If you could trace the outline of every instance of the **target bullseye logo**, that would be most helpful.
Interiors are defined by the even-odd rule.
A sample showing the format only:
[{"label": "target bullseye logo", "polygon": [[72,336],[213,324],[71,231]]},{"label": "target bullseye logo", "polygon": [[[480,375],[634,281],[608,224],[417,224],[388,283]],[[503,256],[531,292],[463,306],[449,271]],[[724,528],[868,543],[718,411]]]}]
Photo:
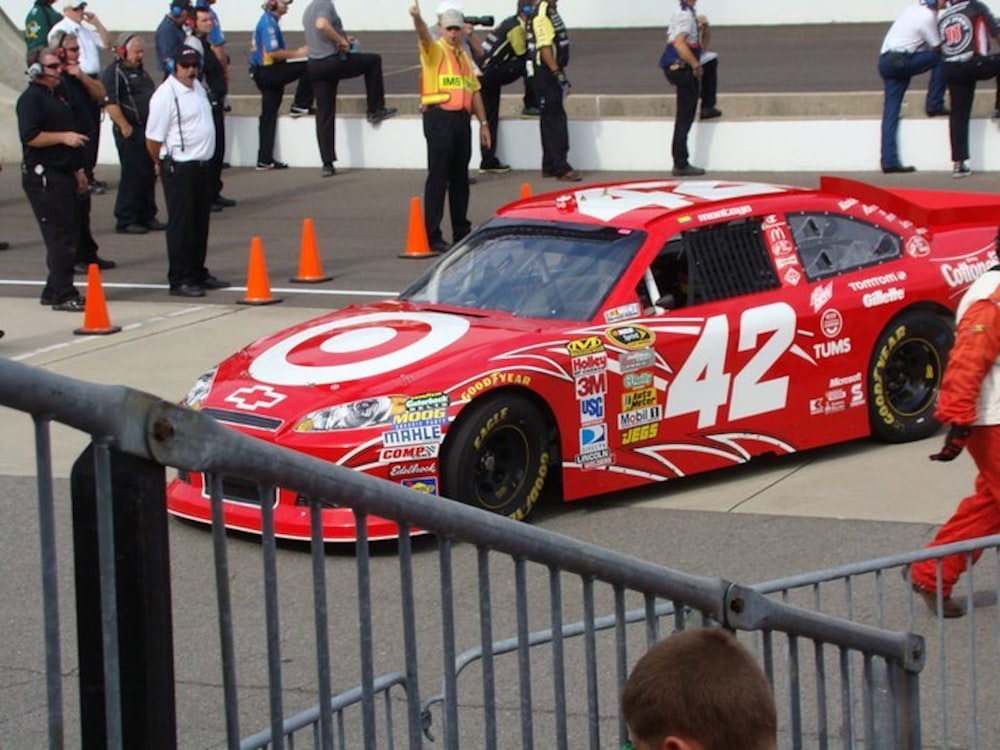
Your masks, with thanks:
[{"label": "target bullseye logo", "polygon": [[276,344],[259,356],[250,366],[250,375],[257,381],[275,385],[298,386],[339,383],[386,374],[408,367],[437,354],[461,339],[469,329],[469,322],[463,318],[428,312],[377,313],[366,314],[311,326]]}]

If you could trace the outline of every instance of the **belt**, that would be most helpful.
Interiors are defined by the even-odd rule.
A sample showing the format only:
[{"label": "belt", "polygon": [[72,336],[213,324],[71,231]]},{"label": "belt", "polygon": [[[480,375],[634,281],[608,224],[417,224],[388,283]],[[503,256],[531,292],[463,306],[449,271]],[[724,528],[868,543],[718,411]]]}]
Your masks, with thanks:
[{"label": "belt", "polygon": [[179,161],[174,158],[173,162],[176,167],[190,167],[203,168],[207,167],[211,164],[211,160],[197,160]]},{"label": "belt", "polygon": [[451,114],[471,116],[471,112],[465,109],[455,110],[444,109],[439,105],[433,104],[435,105],[425,105],[423,109],[426,111],[434,110],[446,114]]}]

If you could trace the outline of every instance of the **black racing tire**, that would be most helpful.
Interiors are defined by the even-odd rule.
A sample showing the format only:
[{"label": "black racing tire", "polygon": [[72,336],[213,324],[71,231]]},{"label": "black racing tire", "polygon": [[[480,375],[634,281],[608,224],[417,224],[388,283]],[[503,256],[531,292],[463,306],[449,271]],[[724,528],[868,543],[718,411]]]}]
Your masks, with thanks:
[{"label": "black racing tire", "polygon": [[954,339],[953,327],[942,315],[926,310],[910,310],[898,315],[882,332],[873,350],[868,372],[869,411],[872,436],[885,442],[896,443],[918,440],[934,435],[940,425],[933,415],[944,370]]},{"label": "black racing tire", "polygon": [[461,413],[456,424],[449,430],[442,467],[442,487],[444,496],[517,520],[523,520],[542,496],[556,469],[553,449],[549,439],[550,428],[537,407],[525,396],[514,394],[498,394],[477,399]]}]

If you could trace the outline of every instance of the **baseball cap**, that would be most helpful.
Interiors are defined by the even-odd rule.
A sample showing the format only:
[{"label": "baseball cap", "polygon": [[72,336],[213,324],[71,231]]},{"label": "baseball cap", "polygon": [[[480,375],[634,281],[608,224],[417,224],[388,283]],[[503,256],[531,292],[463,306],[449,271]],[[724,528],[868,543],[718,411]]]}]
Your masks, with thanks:
[{"label": "baseball cap", "polygon": [[72,9],[81,9],[87,6],[86,0],[75,0],[75,1],[67,3],[65,7]]},{"label": "baseball cap", "polygon": [[454,10],[462,12],[462,5],[454,0],[445,0],[436,7],[435,14],[439,16],[448,10]]},{"label": "baseball cap", "polygon": [[175,65],[180,66],[200,65],[201,61],[201,55],[193,48],[186,46],[182,46],[175,54],[173,58]]},{"label": "baseball cap", "polygon": [[464,26],[464,17],[462,13],[454,9],[449,9],[440,14],[440,23],[443,28],[462,27]]}]

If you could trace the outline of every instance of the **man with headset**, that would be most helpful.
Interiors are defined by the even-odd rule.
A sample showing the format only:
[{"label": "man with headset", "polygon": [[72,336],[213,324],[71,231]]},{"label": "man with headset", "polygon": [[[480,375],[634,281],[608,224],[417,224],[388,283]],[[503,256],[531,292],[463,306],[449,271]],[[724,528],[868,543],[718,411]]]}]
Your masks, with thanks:
[{"label": "man with headset", "polygon": [[103,71],[102,80],[107,93],[106,111],[113,124],[113,132],[121,166],[119,183],[114,212],[117,232],[128,234],[144,234],[151,230],[163,230],[167,226],[156,218],[155,184],[156,180],[152,162],[146,149],[145,128],[149,115],[149,101],[156,87],[143,65],[144,41],[139,35],[123,32],[114,49],[115,60]]},{"label": "man with headset", "polygon": [[198,78],[201,56],[195,49],[184,46],[175,53],[171,61],[173,72],[156,90],[150,100],[149,118],[146,127],[146,146],[156,173],[162,181],[168,212],[166,235],[170,295],[186,297],[203,297],[206,289],[224,289],[230,284],[211,275],[205,266],[212,198],[211,161],[215,148],[215,128],[208,94]]},{"label": "man with headset", "polygon": [[82,150],[88,136],[77,130],[73,110],[61,84],[61,60],[53,49],[43,48],[35,53],[28,71],[30,83],[18,99],[16,106],[19,135],[22,145],[22,186],[38,222],[46,249],[47,278],[39,301],[57,311],[84,312],[84,300],[74,285],[74,258],[78,229],[78,214],[65,208],[77,201],[77,196],[88,191]]},{"label": "man with headset", "polygon": [[157,55],[157,66],[165,80],[170,74],[170,64],[175,53],[184,45],[188,31],[188,23],[192,9],[191,0],[171,0],[168,12],[157,27],[155,34],[155,39]]}]

